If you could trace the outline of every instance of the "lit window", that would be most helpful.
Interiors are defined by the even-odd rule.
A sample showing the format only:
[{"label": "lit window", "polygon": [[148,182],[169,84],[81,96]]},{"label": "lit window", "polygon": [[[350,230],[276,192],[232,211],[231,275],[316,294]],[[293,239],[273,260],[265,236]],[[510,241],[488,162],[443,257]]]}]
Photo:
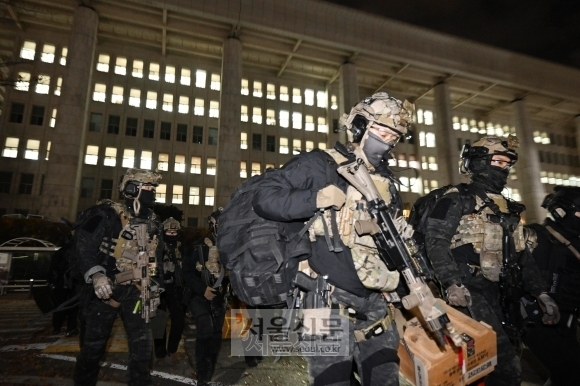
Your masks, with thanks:
[{"label": "lit window", "polygon": [[305,89],[304,93],[304,97],[305,103],[307,106],[313,106],[314,104],[314,90],[309,89]]},{"label": "lit window", "polygon": [[504,132],[501,126],[502,125],[497,124],[495,127],[495,135],[501,137],[504,135]]},{"label": "lit window", "polygon": [[135,107],[140,107],[140,96],[141,92],[139,89],[135,89],[133,88],[130,90],[129,105]]},{"label": "lit window", "polygon": [[116,166],[116,163],[117,149],[112,147],[106,147],[105,152],[104,164],[105,166],[114,167]]},{"label": "lit window", "polygon": [[292,102],[296,104],[301,104],[302,102],[301,90],[298,88],[293,88],[292,95]]},{"label": "lit window", "polygon": [[301,140],[299,139],[294,139],[293,142],[293,154],[296,155],[300,153],[302,149],[301,148]]},{"label": "lit window", "polygon": [[39,75],[38,80],[38,82],[35,87],[35,92],[41,94],[48,94],[49,92],[50,76],[46,75]]},{"label": "lit window", "polygon": [[185,155],[180,155],[176,154],[175,157],[174,171],[180,173],[185,173]]},{"label": "lit window", "polygon": [[179,100],[178,112],[182,114],[188,114],[189,110],[189,97],[185,96],[181,96],[180,95]]},{"label": "lit window", "polygon": [[280,86],[280,100],[283,101],[289,101],[288,88],[287,86]]},{"label": "lit window", "polygon": [[317,99],[317,107],[322,108],[327,108],[327,102],[328,104],[327,97],[327,93],[323,91],[318,91],[316,95]]},{"label": "lit window", "polygon": [[249,83],[247,79],[242,79],[241,82],[241,94],[244,95],[249,95]]},{"label": "lit window", "polygon": [[276,125],[275,110],[269,109],[267,109],[266,116],[266,124],[269,125]]},{"label": "lit window", "polygon": [[424,123],[423,114],[423,109],[418,109],[417,112],[417,122],[418,124],[422,124]]},{"label": "lit window", "polygon": [[302,129],[302,114],[298,112],[293,112],[292,117],[292,128],[295,129]]},{"label": "lit window", "polygon": [[432,148],[436,146],[435,135],[434,133],[427,132],[425,138],[426,142],[426,146]]},{"label": "lit window", "polygon": [[215,196],[214,189],[215,188],[209,188],[209,187],[205,189],[205,205],[208,206],[213,206],[214,204],[215,199],[214,194]]},{"label": "lit window", "polygon": [[434,119],[433,112],[429,110],[425,110],[424,113],[424,121],[425,125],[433,125],[434,123]]},{"label": "lit window", "polygon": [[421,131],[420,133],[419,131],[419,145],[420,147],[424,147],[425,145],[425,132]]},{"label": "lit window", "polygon": [[267,163],[266,165],[266,169],[264,170],[271,169],[275,169],[275,165],[270,163]]},{"label": "lit window", "polygon": [[106,98],[106,85],[104,84],[96,83],[94,88],[93,99],[95,101],[101,102],[105,102]]},{"label": "lit window", "polygon": [[221,87],[221,76],[218,74],[212,74],[211,76],[210,89],[213,90],[220,91]]},{"label": "lit window", "polygon": [[285,138],[281,137],[280,139],[280,143],[279,150],[280,154],[287,154],[289,153],[288,144],[288,138]]},{"label": "lit window", "polygon": [[408,192],[409,190],[409,179],[410,178],[401,176],[399,179],[401,183],[399,186],[400,191],[403,192]]},{"label": "lit window", "polygon": [[476,120],[471,119],[469,123],[470,125],[470,132],[474,133],[478,133],[479,131],[479,127],[478,129]]},{"label": "lit window", "polygon": [[56,86],[54,92],[55,95],[59,96],[61,95],[62,81],[62,77],[58,77]]},{"label": "lit window", "polygon": [[158,203],[165,203],[166,201],[166,196],[167,188],[166,184],[159,184],[156,188],[155,197],[155,201]]},{"label": "lit window", "polygon": [[168,171],[168,168],[169,154],[165,153],[159,153],[158,162],[158,170],[163,171]]},{"label": "lit window", "polygon": [[47,143],[47,147],[45,159],[46,160],[47,160],[48,162],[50,153],[51,145],[51,141],[48,141]]},{"label": "lit window", "polygon": [[305,130],[308,131],[314,131],[315,128],[313,116],[311,115],[306,115],[305,118]]},{"label": "lit window", "polygon": [[289,126],[289,111],[283,110],[281,110],[279,114],[279,121],[280,127],[284,128],[288,128]]},{"label": "lit window", "polygon": [[326,118],[322,117],[318,117],[318,126],[317,128],[318,132],[323,133],[328,133],[328,126],[326,122]]},{"label": "lit window", "polygon": [[200,201],[199,191],[199,187],[190,187],[189,192],[189,205],[199,205]]},{"label": "lit window", "polygon": [[38,160],[39,153],[40,141],[38,140],[29,139],[27,142],[24,157],[25,159]]},{"label": "lit window", "polygon": [[149,73],[148,77],[150,80],[159,81],[160,77],[159,78],[160,72],[160,67],[159,63],[152,62],[149,66]]},{"label": "lit window", "polygon": [[204,114],[204,99],[196,98],[195,100],[194,111],[194,115],[199,116],[203,116]]},{"label": "lit window", "polygon": [[253,84],[253,96],[256,97],[261,98],[263,94],[262,89],[262,83],[258,81],[254,81]]},{"label": "lit window", "polygon": [[134,60],[133,63],[132,76],[135,77],[139,78],[143,78],[143,73],[144,65],[143,61],[139,60]]},{"label": "lit window", "polygon": [[318,147],[319,149],[324,150],[328,147],[327,146],[325,142],[319,142]]},{"label": "lit window", "polygon": [[140,167],[142,169],[151,170],[152,168],[152,153],[153,152],[144,150],[141,152]]},{"label": "lit window", "polygon": [[18,149],[19,139],[17,138],[11,137],[7,137],[6,140],[2,155],[3,157],[12,158],[16,158],[18,153]]},{"label": "lit window", "polygon": [[157,92],[153,91],[148,91],[147,93],[146,108],[151,109],[156,109],[157,107]]},{"label": "lit window", "polygon": [[60,61],[59,61],[62,66],[65,66],[66,64],[67,59],[68,51],[67,47],[63,47],[61,52],[61,56]]},{"label": "lit window", "polygon": [[190,173],[195,174],[201,174],[201,159],[200,157],[192,156],[191,159],[191,164]]},{"label": "lit window", "polygon": [[191,70],[186,68],[182,68],[181,70],[181,74],[180,83],[183,85],[190,86],[191,84]]},{"label": "lit window", "polygon": [[205,88],[206,86],[206,71],[202,70],[197,70],[196,73],[196,79],[195,83],[196,87],[201,88]]},{"label": "lit window", "polygon": [[207,161],[207,169],[206,174],[209,175],[215,175],[217,166],[215,158],[208,158]]},{"label": "lit window", "polygon": [[405,153],[401,153],[397,155],[397,163],[399,167],[404,167],[406,168],[408,164],[407,162]]},{"label": "lit window", "polygon": [[241,161],[240,164],[240,177],[243,178],[247,178],[247,168],[246,161]]},{"label": "lit window", "polygon": [[53,109],[52,112],[50,121],[49,126],[51,127],[55,127],[56,117],[57,113],[57,109]]},{"label": "lit window", "polygon": [[217,101],[210,101],[209,116],[209,117],[218,118],[219,118],[219,102]]},{"label": "lit window", "polygon": [[456,116],[455,115],[452,119],[453,125],[452,123],[453,130],[459,130],[461,127],[461,123],[460,125],[459,118]]},{"label": "lit window", "polygon": [[555,181],[554,172],[548,172],[548,183],[552,185],[556,184],[555,183]]},{"label": "lit window", "polygon": [[183,186],[181,185],[174,185],[173,188],[172,200],[172,204],[183,204]]},{"label": "lit window", "polygon": [[314,145],[313,141],[306,141],[306,144],[305,142],[306,149],[304,149],[308,152],[312,151],[314,149]]},{"label": "lit window", "polygon": [[409,167],[416,169],[419,169],[420,167],[419,162],[418,162],[416,157],[414,154],[410,154],[409,157],[408,162],[409,160]]},{"label": "lit window", "polygon": [[337,110],[338,108],[337,100],[337,96],[335,95],[331,95],[331,109],[333,110]]},{"label": "lit window", "polygon": [[262,124],[262,111],[260,107],[253,107],[253,113],[252,122],[258,124]]},{"label": "lit window", "polygon": [[49,63],[53,63],[55,58],[55,46],[53,45],[46,44],[43,46],[43,50],[41,56],[41,61],[44,62]]},{"label": "lit window", "polygon": [[248,147],[247,133],[243,132],[241,134],[241,138],[240,147],[241,149],[246,150]]},{"label": "lit window", "polygon": [[102,72],[108,72],[109,70],[109,66],[110,56],[106,54],[99,54],[96,70]]},{"label": "lit window", "polygon": [[174,66],[166,66],[165,75],[165,82],[170,83],[175,83],[175,78],[176,70]]},{"label": "lit window", "polygon": [[431,156],[429,157],[428,158],[429,163],[428,168],[429,170],[436,171],[438,170],[438,166],[436,162],[436,158],[432,156]]},{"label": "lit window", "polygon": [[132,168],[134,167],[135,155],[135,150],[133,149],[124,149],[122,167],[127,168]]},{"label": "lit window", "polygon": [[257,162],[252,162],[252,166],[251,173],[252,176],[259,175],[261,172],[261,164]]},{"label": "lit window", "polygon": [[542,139],[541,143],[545,145],[547,145],[551,143],[550,139],[547,133],[545,132],[541,133]]},{"label": "lit window", "polygon": [[267,96],[266,94],[267,99],[275,100],[276,98],[276,93],[275,88],[276,88],[274,84],[268,83],[267,86]]},{"label": "lit window", "polygon": [[249,117],[248,116],[248,106],[246,105],[241,105],[241,117],[240,117],[242,122],[248,122]]},{"label": "lit window", "polygon": [[117,57],[116,59],[114,71],[115,74],[121,75],[125,76],[127,71],[127,58],[123,57]]},{"label": "lit window", "polygon": [[427,158],[426,156],[421,156],[421,166],[423,170],[427,170],[428,169]]},{"label": "lit window", "polygon": [[28,91],[29,89],[30,80],[31,76],[30,73],[24,72],[20,72],[19,71],[18,76],[16,83],[14,87],[16,90],[23,91]]},{"label": "lit window", "polygon": [[163,99],[163,103],[162,110],[169,112],[172,112],[173,110],[173,95],[169,94],[164,94]]},{"label": "lit window", "polygon": [[97,165],[98,161],[98,154],[99,146],[89,145],[87,147],[85,158],[85,164],[93,165]]},{"label": "lit window", "polygon": [[24,59],[33,60],[34,60],[35,55],[36,43],[31,41],[25,41],[21,49],[20,53],[20,57]]},{"label": "lit window", "polygon": [[112,90],[111,103],[116,104],[122,104],[123,102],[123,96],[124,88],[119,86],[113,86]]}]

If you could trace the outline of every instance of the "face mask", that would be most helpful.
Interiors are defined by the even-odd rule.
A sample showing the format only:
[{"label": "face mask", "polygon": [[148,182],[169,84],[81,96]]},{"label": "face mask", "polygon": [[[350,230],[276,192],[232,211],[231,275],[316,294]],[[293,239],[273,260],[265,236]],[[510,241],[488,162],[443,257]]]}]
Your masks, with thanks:
[{"label": "face mask", "polygon": [[179,237],[178,235],[170,235],[164,234],[164,240],[169,243],[177,241]]},{"label": "face mask", "polygon": [[507,183],[507,181],[509,174],[509,170],[493,166],[490,166],[486,172],[474,173],[472,177],[472,181],[481,183],[481,184],[485,185],[488,190],[494,193],[501,193]]},{"label": "face mask", "polygon": [[391,151],[394,146],[393,144],[383,142],[378,136],[367,130],[366,137],[362,146],[362,149],[369,162],[375,167],[381,166],[381,162],[385,155]]}]

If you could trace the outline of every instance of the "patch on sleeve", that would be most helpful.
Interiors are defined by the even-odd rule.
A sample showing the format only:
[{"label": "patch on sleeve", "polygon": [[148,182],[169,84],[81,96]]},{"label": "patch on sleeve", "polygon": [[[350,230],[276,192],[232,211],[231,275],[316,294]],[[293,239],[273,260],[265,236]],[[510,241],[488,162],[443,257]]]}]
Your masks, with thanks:
[{"label": "patch on sleeve", "polygon": [[440,220],[444,220],[450,208],[453,204],[453,200],[450,198],[444,197],[439,200],[433,209],[429,217],[430,218]]},{"label": "patch on sleeve", "polygon": [[94,216],[96,217],[92,217],[85,222],[85,224],[83,224],[82,229],[83,230],[89,233],[93,233],[94,232],[101,222],[103,218],[100,216]]}]

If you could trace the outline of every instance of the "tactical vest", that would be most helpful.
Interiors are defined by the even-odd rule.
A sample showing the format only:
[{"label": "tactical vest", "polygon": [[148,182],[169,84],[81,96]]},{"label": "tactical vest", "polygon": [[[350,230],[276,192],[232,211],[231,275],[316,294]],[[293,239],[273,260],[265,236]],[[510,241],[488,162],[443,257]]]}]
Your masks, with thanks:
[{"label": "tactical vest", "polygon": [[182,267],[182,256],[180,250],[181,242],[177,241],[173,247],[169,243],[165,243],[164,248],[163,257],[163,261],[164,283],[173,283],[175,278],[174,275],[176,268],[179,269]]},{"label": "tactical vest", "polygon": [[196,269],[202,273],[202,277],[205,282],[207,286],[213,287],[219,279],[224,274],[219,258],[219,253],[217,248],[210,239],[206,237],[204,240],[204,243],[209,249],[207,260],[205,260],[205,256],[203,252],[203,248],[199,248],[198,254],[203,257],[204,262],[203,264],[199,261],[196,262]]},{"label": "tactical vest", "polygon": [[[462,216],[456,232],[451,241],[451,250],[466,244],[473,244],[474,252],[480,256],[480,269],[484,277],[491,281],[498,282],[503,260],[503,247],[502,243],[503,229],[499,223],[491,220],[495,214],[491,208],[485,205],[482,199],[476,195],[476,203],[475,212]],[[516,253],[525,250],[526,242],[524,235],[523,224],[520,220],[513,234]],[[487,195],[499,208],[502,213],[509,213],[507,200],[500,194],[496,194],[488,193]],[[455,188],[451,188],[446,194],[459,191]]]},{"label": "tactical vest", "polygon": [[[359,236],[354,229],[354,224],[356,220],[370,221],[372,219],[367,209],[367,201],[357,189],[349,185],[347,189],[345,205],[338,211],[331,209],[324,210],[323,215],[314,222],[309,230],[311,241],[315,241],[317,236],[324,236],[327,231],[332,238],[332,212],[335,212],[339,235],[343,243],[350,249],[357,275],[366,288],[384,291],[391,291],[395,289],[400,275],[397,271],[389,271],[378,255],[376,244],[370,235]],[[384,202],[391,202],[392,197],[389,191],[390,181],[386,178],[376,174],[370,174]],[[339,165],[347,159],[334,149],[326,150]],[[326,222],[326,228],[322,222]]]}]

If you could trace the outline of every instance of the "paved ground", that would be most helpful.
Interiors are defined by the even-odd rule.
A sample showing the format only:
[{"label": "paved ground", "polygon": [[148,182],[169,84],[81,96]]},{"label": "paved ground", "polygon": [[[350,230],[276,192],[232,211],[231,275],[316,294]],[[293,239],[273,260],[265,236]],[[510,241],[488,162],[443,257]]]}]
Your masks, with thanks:
[{"label": "paved ground", "polygon": [[[33,325],[27,323],[41,315],[33,300],[29,299],[26,293],[11,293],[0,297],[0,386],[39,385],[72,385],[72,377],[75,361],[78,350],[77,337],[66,338],[62,335],[53,335],[49,317],[45,318]],[[242,357],[231,357],[229,340],[224,340],[214,380],[216,385],[258,385],[289,386],[306,385],[308,381],[306,363],[301,357],[284,357],[275,364],[273,358],[266,357],[258,367],[248,368]],[[177,356],[155,363],[153,370],[154,384],[163,386],[196,385],[193,360],[193,352],[195,341],[195,326],[192,321],[188,321],[184,334],[184,339]],[[124,331],[120,324],[116,324],[106,357],[104,359],[99,376],[99,386],[116,386],[125,384],[126,374],[127,354]],[[523,361],[525,382],[521,385],[532,386],[541,386],[548,377],[544,369],[528,352],[524,350]]]}]

